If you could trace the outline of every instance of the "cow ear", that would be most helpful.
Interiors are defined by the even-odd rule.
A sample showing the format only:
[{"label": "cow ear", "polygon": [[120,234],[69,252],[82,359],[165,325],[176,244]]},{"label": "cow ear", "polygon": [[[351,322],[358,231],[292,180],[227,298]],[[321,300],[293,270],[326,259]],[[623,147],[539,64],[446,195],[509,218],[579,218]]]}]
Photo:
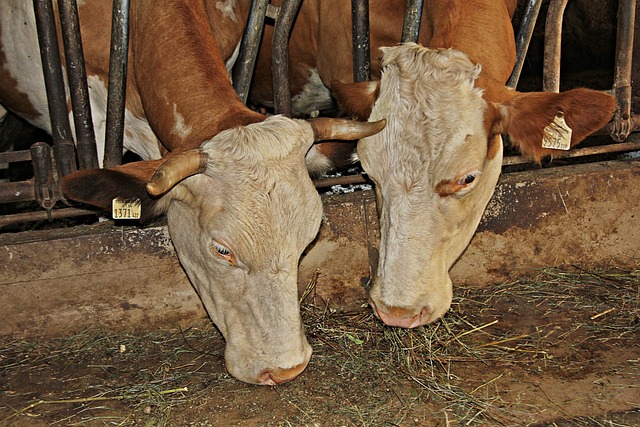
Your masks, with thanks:
[{"label": "cow ear", "polygon": [[157,167],[161,164],[163,160],[153,160],[129,163],[118,167],[106,169],[86,169],[63,177],[61,181],[62,190],[66,198],[91,205],[106,211],[111,211],[112,200],[117,197],[127,200],[139,199],[141,203],[141,223],[161,214],[166,210],[167,204],[157,198],[153,198],[147,193],[146,186]]},{"label": "cow ear", "polygon": [[346,84],[335,80],[330,84],[333,95],[337,101],[341,109],[345,114],[356,118],[360,120],[367,120],[371,113],[373,106],[379,95],[379,81],[366,81]]},{"label": "cow ear", "polygon": [[542,143],[545,133],[553,139],[555,135],[568,135],[567,126],[571,131],[571,138],[566,140],[572,148],[589,135],[604,126],[610,121],[615,109],[615,100],[611,95],[595,90],[581,88],[560,93],[544,92],[519,93],[515,92],[508,101],[494,105],[497,111],[492,129],[493,133],[505,133],[509,135],[512,143],[517,146],[523,155],[529,156],[538,161],[544,156],[556,154],[561,151],[556,149],[544,148]]}]

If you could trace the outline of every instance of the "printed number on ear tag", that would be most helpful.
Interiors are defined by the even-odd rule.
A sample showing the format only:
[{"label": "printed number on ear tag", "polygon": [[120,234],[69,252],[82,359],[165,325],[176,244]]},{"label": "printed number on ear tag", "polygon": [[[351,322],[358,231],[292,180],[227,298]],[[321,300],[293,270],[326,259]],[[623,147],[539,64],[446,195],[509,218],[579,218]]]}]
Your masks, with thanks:
[{"label": "printed number on ear tag", "polygon": [[560,111],[551,123],[544,128],[543,132],[542,147],[547,148],[563,150],[570,150],[571,144],[572,129],[567,124],[564,118],[564,114]]},{"label": "printed number on ear tag", "polygon": [[141,203],[139,199],[135,199],[125,200],[119,197],[112,200],[112,219],[140,219],[141,215]]}]

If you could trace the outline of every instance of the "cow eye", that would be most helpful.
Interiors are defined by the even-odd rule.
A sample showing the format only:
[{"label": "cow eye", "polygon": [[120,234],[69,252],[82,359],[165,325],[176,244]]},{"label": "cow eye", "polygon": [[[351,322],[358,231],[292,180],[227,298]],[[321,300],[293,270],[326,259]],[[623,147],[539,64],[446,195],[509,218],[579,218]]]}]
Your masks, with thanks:
[{"label": "cow eye", "polygon": [[474,182],[475,179],[477,174],[476,172],[472,172],[464,175],[458,179],[457,184],[460,186],[466,186]]},{"label": "cow eye", "polygon": [[229,264],[234,266],[238,264],[235,256],[233,252],[230,248],[223,244],[217,241],[213,240],[211,245],[213,253],[216,255],[229,263]]}]

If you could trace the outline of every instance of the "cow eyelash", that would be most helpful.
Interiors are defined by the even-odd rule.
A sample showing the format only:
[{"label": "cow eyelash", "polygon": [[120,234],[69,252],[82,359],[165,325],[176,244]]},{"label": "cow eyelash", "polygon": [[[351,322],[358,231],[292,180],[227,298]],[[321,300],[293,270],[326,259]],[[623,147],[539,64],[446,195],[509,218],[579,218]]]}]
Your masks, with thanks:
[{"label": "cow eyelash", "polygon": [[237,266],[238,262],[234,252],[230,248],[225,245],[214,240],[212,240],[211,247],[214,254],[223,260],[227,262],[232,266]]},{"label": "cow eyelash", "polygon": [[215,251],[220,255],[224,257],[229,256],[231,253],[230,249],[223,245],[219,243],[214,241],[212,245]]}]

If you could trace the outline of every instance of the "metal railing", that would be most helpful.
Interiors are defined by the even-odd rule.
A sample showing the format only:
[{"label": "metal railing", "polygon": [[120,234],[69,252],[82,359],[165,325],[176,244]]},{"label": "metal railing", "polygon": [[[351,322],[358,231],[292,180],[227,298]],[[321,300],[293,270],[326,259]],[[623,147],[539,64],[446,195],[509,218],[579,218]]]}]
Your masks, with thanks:
[{"label": "metal railing", "polygon": [[[76,149],[79,169],[98,167],[98,163],[89,103],[76,0],[58,0],[67,74],[70,88],[76,141],[74,145],[69,124],[66,99],[51,0],[34,0],[46,82],[53,133],[53,148],[40,142],[28,150],[0,154],[0,163],[32,161],[35,176],[29,181],[0,183],[0,203],[12,203],[36,200],[44,210],[0,216],[0,226],[19,222],[94,214],[93,211],[70,207],[53,210],[54,205],[63,198],[57,186],[58,178],[76,169]],[[272,66],[275,112],[292,116],[288,63],[288,38],[302,0],[285,0],[280,7],[275,7],[266,0],[253,0],[237,63],[233,71],[234,88],[246,103],[266,16],[274,21],[274,32]],[[640,128],[640,117],[632,111],[631,98],[633,91],[631,77],[640,67],[632,62],[634,31],[638,26],[635,14],[637,0],[619,0],[618,18],[614,93],[618,106],[615,118],[598,134],[608,134],[618,143],[570,150],[557,158],[565,158],[640,150],[640,136],[636,133]],[[109,102],[104,166],[121,164],[127,64],[129,0],[114,0],[108,101]],[[552,0],[546,17],[545,58],[543,73],[544,90],[558,90],[560,71],[560,45],[564,8],[568,0]],[[354,81],[368,80],[370,70],[368,0],[352,0],[354,46]],[[517,37],[517,64],[507,85],[516,87],[540,8],[541,0],[527,0]],[[402,41],[417,41],[424,0],[407,0]],[[366,175],[359,174],[315,180],[316,187],[367,183]],[[504,159],[504,166],[530,163],[522,156],[509,156]]]}]

